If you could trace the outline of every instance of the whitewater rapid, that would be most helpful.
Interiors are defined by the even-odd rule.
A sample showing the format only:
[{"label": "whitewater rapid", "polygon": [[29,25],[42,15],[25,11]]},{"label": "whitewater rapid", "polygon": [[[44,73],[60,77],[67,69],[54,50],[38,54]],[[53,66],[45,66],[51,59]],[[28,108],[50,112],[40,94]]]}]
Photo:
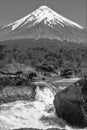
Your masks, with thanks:
[{"label": "whitewater rapid", "polygon": [[[0,106],[0,130],[10,130],[22,128],[34,128],[41,129],[45,130],[49,128],[58,128],[60,129],[65,128],[58,124],[58,119],[55,113],[55,109],[53,103],[55,93],[53,89],[49,86],[48,87],[44,87],[43,89],[38,86],[37,85],[36,92],[35,101],[17,101],[10,103],[4,104]],[[66,125],[66,129],[71,130],[71,128],[67,126]]]},{"label": "whitewater rapid", "polygon": [[[46,88],[42,89],[38,86],[37,85],[36,92],[35,101],[31,102],[33,101],[16,101],[14,102],[1,105],[0,110],[0,130],[6,130],[10,129],[9,130],[21,128],[31,128],[44,129],[44,130],[48,128],[57,128],[58,126],[58,124],[54,125],[49,123],[49,120],[48,122],[46,121],[45,123],[45,117],[48,118],[55,118],[57,120],[54,109],[53,101],[54,99],[54,94],[50,88],[48,87],[44,87]],[[51,108],[52,110],[49,112],[48,112]]]}]

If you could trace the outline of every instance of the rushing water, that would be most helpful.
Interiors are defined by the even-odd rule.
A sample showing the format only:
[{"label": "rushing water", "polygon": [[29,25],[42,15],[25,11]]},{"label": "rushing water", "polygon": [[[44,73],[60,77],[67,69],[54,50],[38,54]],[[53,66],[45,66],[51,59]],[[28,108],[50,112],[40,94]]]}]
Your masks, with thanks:
[{"label": "rushing water", "polygon": [[[9,130],[21,128],[34,128],[41,129],[45,130],[49,128],[58,128],[62,129],[63,127],[59,124],[58,123],[58,119],[55,114],[55,111],[53,103],[55,93],[53,89],[49,86],[42,89],[38,86],[37,85],[36,92],[35,101],[16,101],[11,103],[3,104],[0,108],[0,130]],[[66,129],[71,129],[71,128],[66,126]]]}]

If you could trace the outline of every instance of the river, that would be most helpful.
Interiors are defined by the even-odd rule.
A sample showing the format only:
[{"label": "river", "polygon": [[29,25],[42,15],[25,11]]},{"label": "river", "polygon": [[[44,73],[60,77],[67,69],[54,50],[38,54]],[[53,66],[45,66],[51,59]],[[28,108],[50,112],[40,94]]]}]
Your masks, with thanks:
[{"label": "river", "polygon": [[[11,102],[12,103],[7,103],[0,106],[0,130],[10,130],[22,128],[34,128],[41,129],[45,130],[49,128],[57,128],[61,129],[72,130],[72,128],[71,128],[63,123],[63,122],[58,119],[55,113],[55,109],[53,103],[55,92],[55,90],[51,87],[53,86],[48,85],[43,88],[44,89],[40,88],[37,84],[35,99],[35,101],[24,101],[26,100]],[[64,88],[60,87],[59,91]]]}]

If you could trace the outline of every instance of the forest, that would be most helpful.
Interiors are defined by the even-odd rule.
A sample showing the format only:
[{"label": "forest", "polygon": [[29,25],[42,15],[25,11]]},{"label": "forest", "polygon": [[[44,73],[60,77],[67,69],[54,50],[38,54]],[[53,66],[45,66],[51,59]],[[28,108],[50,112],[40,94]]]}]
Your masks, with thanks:
[{"label": "forest", "polygon": [[80,76],[85,75],[87,74],[87,44],[84,44],[80,43],[81,44],[74,43],[70,43],[66,41],[51,40],[45,39],[36,40],[30,39],[22,39],[20,40],[14,40],[4,41],[0,42],[0,68],[5,64],[11,63],[15,61],[16,62],[31,66],[37,69],[39,65],[40,66],[50,66],[54,71],[58,70],[71,69],[75,70],[76,74]]}]

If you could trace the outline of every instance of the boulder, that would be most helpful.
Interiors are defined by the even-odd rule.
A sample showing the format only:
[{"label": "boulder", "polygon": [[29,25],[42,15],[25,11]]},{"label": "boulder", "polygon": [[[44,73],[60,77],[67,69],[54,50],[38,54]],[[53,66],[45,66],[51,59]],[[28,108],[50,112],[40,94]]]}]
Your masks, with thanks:
[{"label": "boulder", "polygon": [[55,95],[54,104],[57,116],[62,119],[70,126],[74,128],[82,128],[80,129],[87,127],[87,79],[85,78],[84,78],[65,89]]}]

